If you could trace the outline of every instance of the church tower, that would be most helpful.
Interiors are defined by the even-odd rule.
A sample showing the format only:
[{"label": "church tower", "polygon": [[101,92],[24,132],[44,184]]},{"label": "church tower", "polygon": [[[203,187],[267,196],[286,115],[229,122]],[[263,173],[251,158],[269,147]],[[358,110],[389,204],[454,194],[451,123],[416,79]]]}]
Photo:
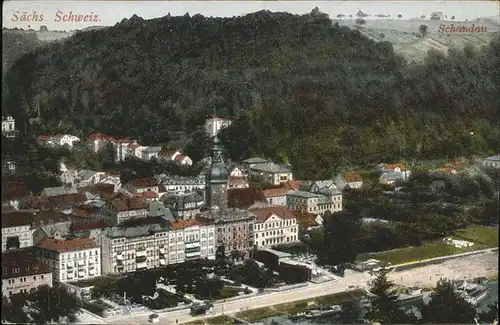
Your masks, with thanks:
[{"label": "church tower", "polygon": [[212,159],[210,167],[206,177],[206,204],[208,208],[216,206],[221,209],[226,209],[228,204],[228,190],[229,174],[222,157],[223,148],[220,144],[220,142],[217,136],[215,136],[212,150]]}]

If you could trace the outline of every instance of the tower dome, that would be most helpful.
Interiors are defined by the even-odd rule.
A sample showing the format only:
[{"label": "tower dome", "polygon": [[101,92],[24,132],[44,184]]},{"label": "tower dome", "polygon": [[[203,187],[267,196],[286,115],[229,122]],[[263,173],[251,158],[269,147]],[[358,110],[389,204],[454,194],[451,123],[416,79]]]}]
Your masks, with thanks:
[{"label": "tower dome", "polygon": [[212,161],[209,170],[207,174],[207,182],[212,184],[219,183],[227,183],[229,180],[229,173],[225,165],[222,157],[222,153],[223,149],[217,136],[214,139],[214,144],[212,150]]}]

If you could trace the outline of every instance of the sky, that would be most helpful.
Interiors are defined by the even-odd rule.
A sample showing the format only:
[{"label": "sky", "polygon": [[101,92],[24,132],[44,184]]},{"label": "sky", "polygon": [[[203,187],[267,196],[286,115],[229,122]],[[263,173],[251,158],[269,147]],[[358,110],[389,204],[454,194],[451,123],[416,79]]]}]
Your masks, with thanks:
[{"label": "sky", "polygon": [[[432,12],[439,11],[449,16],[455,16],[455,21],[471,20],[480,17],[487,17],[498,16],[500,9],[500,2],[486,1],[340,1],[81,1],[32,1],[12,0],[3,2],[2,27],[27,29],[31,28],[38,30],[41,26],[45,26],[50,30],[68,30],[79,29],[91,26],[108,26],[113,25],[125,18],[129,18],[134,14],[146,19],[162,17],[169,13],[173,16],[179,16],[188,13],[192,15],[199,13],[205,16],[224,17],[238,16],[265,9],[272,11],[284,11],[297,14],[303,14],[308,13],[315,7],[335,18],[338,14],[351,15],[355,16],[359,9],[370,15],[381,14],[390,15],[394,18],[399,14],[408,19],[424,15],[429,16]],[[69,22],[64,20],[69,15],[88,15],[91,21]],[[29,21],[22,21],[23,13],[27,13]]]}]

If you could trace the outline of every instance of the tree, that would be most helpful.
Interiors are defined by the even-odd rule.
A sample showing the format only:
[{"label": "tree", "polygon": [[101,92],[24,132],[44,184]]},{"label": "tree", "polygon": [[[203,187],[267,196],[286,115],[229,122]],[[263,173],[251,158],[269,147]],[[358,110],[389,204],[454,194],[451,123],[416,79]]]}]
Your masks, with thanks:
[{"label": "tree", "polygon": [[402,17],[401,13],[400,15],[399,13],[397,16],[398,19],[401,19]]},{"label": "tree", "polygon": [[340,212],[333,214],[326,212],[323,217],[323,251],[320,252],[320,259],[323,263],[331,265],[337,265],[349,262],[353,262],[356,258],[359,252],[361,232],[361,221],[359,217],[347,212]]},{"label": "tree", "polygon": [[373,295],[371,307],[368,313],[370,320],[382,323],[391,324],[398,324],[413,323],[417,320],[414,315],[407,315],[405,311],[398,307],[397,302],[397,294],[390,291],[394,286],[394,283],[388,280],[387,277],[388,270],[384,268],[379,272],[377,276],[370,284],[369,290]]},{"label": "tree", "polygon": [[359,25],[363,25],[366,24],[366,20],[361,18],[357,18],[355,21],[355,23]]},{"label": "tree", "polygon": [[59,322],[64,319],[67,322],[73,322],[76,320],[76,316],[82,306],[81,300],[76,296],[68,292],[64,287],[57,285],[52,287],[46,286],[42,286],[27,296],[27,299],[30,303],[30,315],[33,319],[35,323],[39,323],[44,324],[54,322]]},{"label": "tree", "polygon": [[481,312],[478,316],[480,322],[489,323],[493,323],[498,317],[498,301],[496,301],[496,302],[489,305],[488,306],[485,310]]},{"label": "tree", "polygon": [[198,163],[202,159],[209,156],[210,150],[213,144],[211,140],[208,135],[203,128],[198,128],[190,135],[190,139],[184,148],[183,153],[191,158],[194,164]]},{"label": "tree", "polygon": [[421,24],[419,27],[419,31],[422,35],[424,38],[427,33],[428,29],[427,25]]},{"label": "tree", "polygon": [[434,291],[430,297],[431,299],[428,305],[424,306],[421,311],[424,323],[445,324],[473,324],[476,313],[475,308],[462,297],[455,289],[454,284],[450,281],[445,279],[439,281]]}]

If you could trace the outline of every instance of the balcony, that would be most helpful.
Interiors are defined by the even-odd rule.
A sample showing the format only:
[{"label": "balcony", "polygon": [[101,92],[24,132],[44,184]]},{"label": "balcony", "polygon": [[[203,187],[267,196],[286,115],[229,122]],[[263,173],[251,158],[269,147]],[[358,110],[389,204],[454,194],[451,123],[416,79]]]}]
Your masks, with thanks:
[{"label": "balcony", "polygon": [[116,257],[117,260],[123,260],[123,256],[120,252],[120,254],[117,254]]},{"label": "balcony", "polygon": [[166,253],[166,249],[164,248],[160,248],[159,251],[160,256],[161,255],[165,255]]},{"label": "balcony", "polygon": [[145,256],[136,256],[136,263],[141,263],[146,261],[147,259],[147,257]]},{"label": "balcony", "polygon": [[85,272],[81,271],[78,272],[78,277],[81,278],[85,277],[86,273],[85,275]]},{"label": "balcony", "polygon": [[160,265],[163,266],[167,264],[166,261],[166,259],[162,258],[159,260]]},{"label": "balcony", "polygon": [[142,251],[137,251],[136,253],[136,257],[145,257],[147,255],[145,250],[140,250]]},{"label": "balcony", "polygon": [[136,265],[136,269],[147,269],[147,263],[145,262],[140,262],[142,263],[137,263]]}]

